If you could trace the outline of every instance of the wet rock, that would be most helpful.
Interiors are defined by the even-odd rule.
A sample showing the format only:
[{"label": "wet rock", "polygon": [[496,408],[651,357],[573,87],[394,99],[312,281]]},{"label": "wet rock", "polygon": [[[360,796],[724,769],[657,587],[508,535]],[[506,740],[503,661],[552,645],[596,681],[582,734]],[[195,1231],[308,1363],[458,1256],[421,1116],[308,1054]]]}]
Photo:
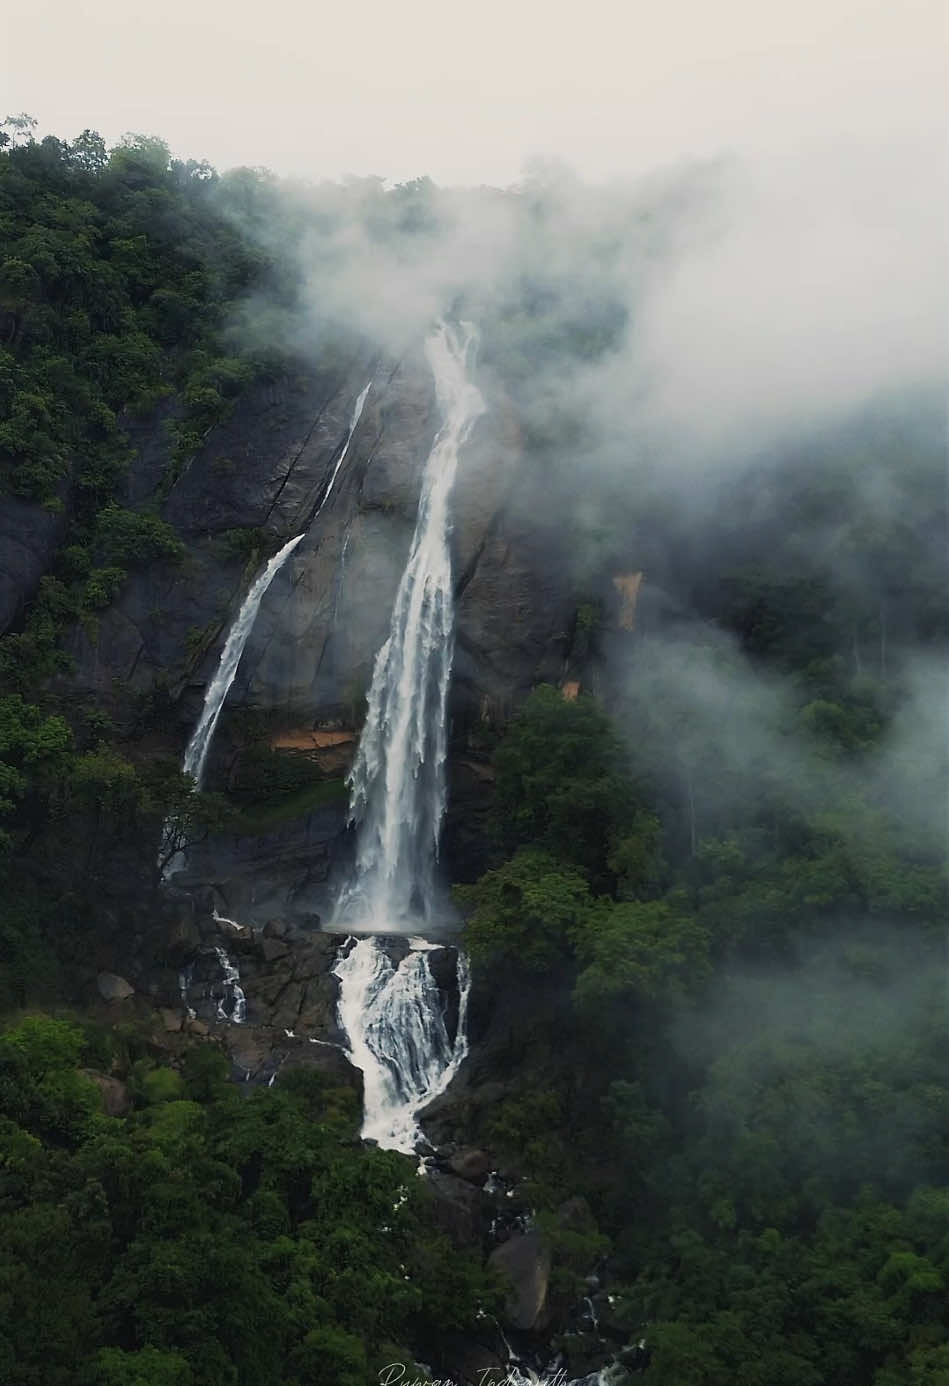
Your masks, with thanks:
[{"label": "wet rock", "polygon": [[362,1072],[351,1065],[343,1052],[333,1044],[316,1043],[301,1035],[287,1036],[284,1030],[268,1026],[243,1025],[226,1027],[221,1033],[239,1081],[260,1085],[268,1084],[272,1078],[276,1082],[295,1068],[310,1069],[323,1074],[329,1081],[350,1088],[362,1101]]},{"label": "wet rock", "polygon": [[456,1246],[470,1246],[480,1241],[483,1219],[482,1198],[479,1190],[467,1181],[445,1171],[430,1169],[428,1173],[427,1184],[435,1199],[434,1208],[436,1221],[448,1234]]},{"label": "wet rock", "polygon": [[347,811],[345,798],[282,824],[269,833],[252,836],[213,835],[190,851],[185,883],[190,890],[215,882],[227,882],[227,910],[220,909],[243,923],[264,931],[265,926],[277,918],[295,930],[311,929],[321,913],[331,909],[333,894],[326,885],[332,864],[345,848]]},{"label": "wet rock", "polygon": [[449,1040],[453,1044],[457,1031],[460,998],[458,986],[458,960],[457,951],[453,948],[439,948],[430,951],[427,955],[429,968],[441,996],[444,1020]]},{"label": "wet rock", "polygon": [[305,992],[305,986],[303,982],[291,980],[283,988],[269,1018],[271,1024],[277,1027],[289,1029],[295,1029],[298,1023]]},{"label": "wet rock", "polygon": [[170,1008],[160,1008],[159,1013],[163,1028],[168,1033],[176,1033],[182,1030],[184,1019],[183,1015],[179,1012]]},{"label": "wet rock", "polygon": [[32,595],[50,561],[65,527],[65,510],[56,513],[38,504],[21,500],[5,494],[0,511],[0,633],[5,631],[24,604]]},{"label": "wet rock", "polygon": [[126,1085],[115,1077],[90,1069],[81,1069],[82,1074],[95,1084],[100,1092],[102,1108],[106,1115],[117,1117],[123,1116],[130,1110],[131,1100]]},{"label": "wet rock", "polygon": [[450,752],[446,765],[447,811],[443,827],[439,855],[445,866],[447,877],[455,883],[469,883],[475,881],[493,864],[493,846],[490,824],[494,801],[494,772],[491,766],[469,754]]},{"label": "wet rock", "polygon": [[511,1374],[507,1345],[493,1321],[486,1318],[479,1322],[476,1330],[463,1337],[447,1334],[443,1335],[442,1355],[431,1374],[437,1380],[459,1386],[509,1386],[514,1379]]},{"label": "wet rock", "polygon": [[174,962],[184,960],[200,946],[202,935],[197,921],[195,899],[186,892],[169,890],[167,894],[169,917],[166,934],[166,949],[170,960]]},{"label": "wet rock", "polygon": [[534,1229],[514,1235],[492,1252],[488,1263],[509,1281],[510,1289],[505,1307],[505,1320],[511,1327],[521,1330],[529,1330],[535,1327],[541,1318],[546,1302],[551,1270],[551,1255],[540,1232]]},{"label": "wet rock", "polygon": [[290,928],[284,920],[276,919],[270,919],[264,926],[262,934],[265,939],[282,939],[286,938]]},{"label": "wet rock", "polygon": [[265,962],[270,963],[287,956],[290,951],[286,942],[279,938],[265,935],[256,941],[258,949]]},{"label": "wet rock", "polygon": [[484,1150],[472,1148],[463,1148],[451,1156],[449,1163],[451,1170],[460,1178],[473,1183],[482,1183],[493,1168],[493,1157]]},{"label": "wet rock", "polygon": [[100,995],[107,1001],[116,1001],[126,999],[134,994],[135,988],[123,977],[110,972],[100,972],[97,978],[97,986]]}]

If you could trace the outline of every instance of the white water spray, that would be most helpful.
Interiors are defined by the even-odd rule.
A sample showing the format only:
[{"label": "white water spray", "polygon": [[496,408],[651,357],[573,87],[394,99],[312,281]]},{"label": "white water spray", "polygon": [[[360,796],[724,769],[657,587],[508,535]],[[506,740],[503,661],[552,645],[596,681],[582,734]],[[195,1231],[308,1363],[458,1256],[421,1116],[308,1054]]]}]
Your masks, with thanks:
[{"label": "white water spray", "polygon": [[450,1040],[443,1011],[443,998],[425,956],[432,946],[420,940],[411,940],[409,954],[395,967],[376,937],[369,936],[353,941],[350,949],[342,953],[333,971],[340,980],[339,1020],[349,1039],[351,1061],[364,1072],[364,1118],[361,1135],[387,1148],[413,1153],[422,1137],[417,1121],[417,1111],[445,1090],[467,1053],[466,1021],[470,979],[465,956],[457,953],[458,1013],[455,1037]]},{"label": "white water spray", "polygon": [[359,826],[354,881],[340,899],[336,920],[355,923],[365,930],[384,930],[429,918],[438,837],[445,804],[444,779],[447,692],[453,651],[453,597],[449,545],[449,497],[455,476],[459,450],[486,405],[466,373],[476,334],[469,324],[460,333],[442,322],[425,343],[444,423],[436,437],[424,471],[416,525],[407,563],[397,591],[388,638],[376,656],[366,718],[350,778],[352,820]]},{"label": "white water spray", "polygon": [[[196,790],[201,788],[210,747],[225,700],[236,676],[242,655],[264,597],[274,579],[303,537],[303,532],[290,540],[272,557],[249,589],[225,642],[215,675],[207,689],[201,715],[187,746],[182,765],[183,772],[191,776]],[[218,1019],[242,1024],[246,1015],[246,1002],[237,964],[223,948],[215,947],[222,974],[224,996],[217,1010]],[[345,441],[335,464],[321,502],[314,515],[314,521],[327,504],[358,425],[371,387],[371,380],[357,397]],[[166,879],[184,866],[184,851],[177,851],[162,869]],[[166,823],[162,838],[161,859],[165,857],[171,833],[170,825]],[[240,931],[242,926],[221,917],[215,908],[212,914],[216,921],[228,924]],[[190,1017],[193,1013],[187,1002],[187,988],[183,983],[182,998]],[[230,1002],[230,1012],[226,1008],[226,1002]]]},{"label": "white water spray", "polygon": [[240,974],[237,965],[222,946],[214,945],[214,951],[221,969],[224,990],[217,1007],[217,1019],[230,1022],[237,1024],[243,1023],[246,1017],[246,998],[240,983]]},{"label": "white water spray", "polygon": [[185,752],[182,769],[194,779],[196,788],[201,788],[209,750],[224,702],[236,676],[239,663],[265,593],[284,564],[303,537],[302,533],[289,541],[271,559],[251,587],[228,634],[215,675],[207,689],[202,712]]},{"label": "white water spray", "polygon": [[344,461],[348,453],[351,442],[360,419],[372,384],[371,380],[361,392],[356,401],[346,440],[335,465],[324,494],[314,518],[320,513],[327,503]]},{"label": "white water spray", "polygon": [[[264,596],[280,570],[305,535],[300,534],[287,542],[270,560],[250,588],[226,640],[215,675],[207,689],[201,715],[186,749],[182,769],[193,778],[197,789],[202,786],[207,758],[219,717],[228,693],[234,681],[241,658]],[[328,501],[361,417],[372,382],[363,389],[356,401],[346,439],[335,465],[321,503],[314,515],[315,521]]]},{"label": "white water spray", "polygon": [[[466,375],[476,333],[465,323],[459,331],[442,322],[425,342],[443,420],[425,467],[416,524],[407,564],[396,595],[389,634],[375,661],[366,719],[350,779],[351,817],[358,827],[355,875],[340,897],[334,921],[370,932],[404,932],[431,918],[438,839],[445,804],[446,704],[453,649],[453,596],[449,545],[449,501],[460,449],[486,405]],[[350,1057],[364,1074],[365,1109],[362,1135],[385,1147],[412,1153],[421,1138],[416,1113],[449,1084],[467,1052],[466,1013],[470,982],[465,955],[457,952],[458,1022],[453,1042],[445,1026],[444,1000],[429,965],[430,944],[415,937],[397,968],[376,936],[348,942],[334,970],[340,981],[340,1022],[348,1037]]]}]

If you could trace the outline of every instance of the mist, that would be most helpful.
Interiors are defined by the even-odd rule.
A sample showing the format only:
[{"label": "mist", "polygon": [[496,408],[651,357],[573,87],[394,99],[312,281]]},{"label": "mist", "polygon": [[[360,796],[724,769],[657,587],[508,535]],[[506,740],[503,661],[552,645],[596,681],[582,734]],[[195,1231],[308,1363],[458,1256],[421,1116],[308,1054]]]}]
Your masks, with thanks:
[{"label": "mist", "polygon": [[[898,589],[912,578],[889,571],[886,554],[861,538],[901,513],[927,572],[944,565],[943,497],[933,488],[944,429],[945,190],[935,178],[937,144],[827,139],[791,153],[679,161],[643,177],[591,182],[558,160],[534,161],[509,188],[441,189],[427,179],[387,189],[381,179],[285,183],[240,171],[224,176],[220,202],[285,270],[292,265],[293,295],[247,304],[233,325],[236,342],[280,344],[315,359],[340,340],[366,340],[395,359],[417,345],[434,320],[445,313],[471,320],[480,332],[479,372],[490,410],[514,413],[521,443],[505,460],[513,472],[530,468],[541,476],[552,523],[572,514],[562,553],[580,586],[610,562],[646,570],[645,603],[678,612],[613,671],[634,709],[631,724],[649,727],[651,769],[671,781],[688,771],[699,806],[717,823],[742,802],[774,795],[809,816],[846,781],[927,855],[943,849],[945,826],[945,646],[901,621]],[[844,487],[786,553],[788,579],[813,578],[827,610],[815,614],[816,643],[846,645],[854,673],[891,677],[878,714],[891,725],[882,743],[844,766],[828,756],[797,688],[718,627],[700,584],[776,552],[803,488]],[[606,528],[612,536],[606,553],[596,535]],[[908,470],[892,467],[902,447]]]},{"label": "mist", "polygon": [[[808,437],[879,401],[898,402],[922,388],[938,388],[944,378],[947,293],[943,256],[947,192],[938,179],[938,142],[907,146],[895,141],[838,143],[779,157],[736,156],[675,164],[644,177],[593,184],[560,163],[535,163],[520,181],[506,189],[440,190],[425,180],[386,191],[381,180],[280,186],[274,210],[252,228],[273,253],[292,254],[304,287],[297,334],[314,340],[334,321],[398,351],[441,313],[457,305],[481,323],[484,359],[514,368],[520,378],[519,407],[543,414],[553,392],[583,427],[583,464],[617,467],[645,449],[693,477],[706,469],[726,470],[776,443]],[[593,360],[589,342],[579,357],[570,335],[580,326],[602,334]]]}]

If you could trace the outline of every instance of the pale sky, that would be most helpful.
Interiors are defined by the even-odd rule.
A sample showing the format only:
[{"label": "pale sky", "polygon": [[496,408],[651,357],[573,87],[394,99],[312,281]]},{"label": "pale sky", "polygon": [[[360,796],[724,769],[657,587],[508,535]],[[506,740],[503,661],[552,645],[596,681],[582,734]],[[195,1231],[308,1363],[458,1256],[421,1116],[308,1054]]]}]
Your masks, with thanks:
[{"label": "pale sky", "polygon": [[589,179],[628,176],[679,158],[728,151],[797,153],[819,144],[941,141],[946,129],[947,49],[943,0],[582,0],[482,0],[468,7],[439,0],[166,0],[145,5],[129,0],[28,0],[7,13],[0,79],[6,113],[24,110],[39,118],[41,131],[71,138],[87,125],[113,141],[127,131],[159,134],[182,156],[205,157],[221,169],[245,163],[312,178],[375,174],[397,181],[427,173],[441,183],[510,183],[534,155],[563,158]]}]

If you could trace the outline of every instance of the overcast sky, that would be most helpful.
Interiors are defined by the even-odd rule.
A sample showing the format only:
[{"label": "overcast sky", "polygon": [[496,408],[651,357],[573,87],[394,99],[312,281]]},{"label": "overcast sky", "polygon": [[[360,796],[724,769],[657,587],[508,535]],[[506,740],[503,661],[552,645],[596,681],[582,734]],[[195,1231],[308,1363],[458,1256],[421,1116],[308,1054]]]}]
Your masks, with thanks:
[{"label": "overcast sky", "polygon": [[580,0],[482,0],[472,5],[426,0],[169,0],[143,6],[124,0],[29,0],[7,13],[1,77],[7,111],[25,110],[39,118],[42,131],[70,138],[88,125],[112,141],[127,131],[160,134],[182,155],[208,158],[220,168],[249,163],[314,178],[373,173],[398,181],[425,173],[444,183],[510,183],[532,155],[562,157],[591,179],[634,174],[672,159],[727,150],[781,152],[821,143],[941,141],[946,125],[946,27],[942,0]]}]

